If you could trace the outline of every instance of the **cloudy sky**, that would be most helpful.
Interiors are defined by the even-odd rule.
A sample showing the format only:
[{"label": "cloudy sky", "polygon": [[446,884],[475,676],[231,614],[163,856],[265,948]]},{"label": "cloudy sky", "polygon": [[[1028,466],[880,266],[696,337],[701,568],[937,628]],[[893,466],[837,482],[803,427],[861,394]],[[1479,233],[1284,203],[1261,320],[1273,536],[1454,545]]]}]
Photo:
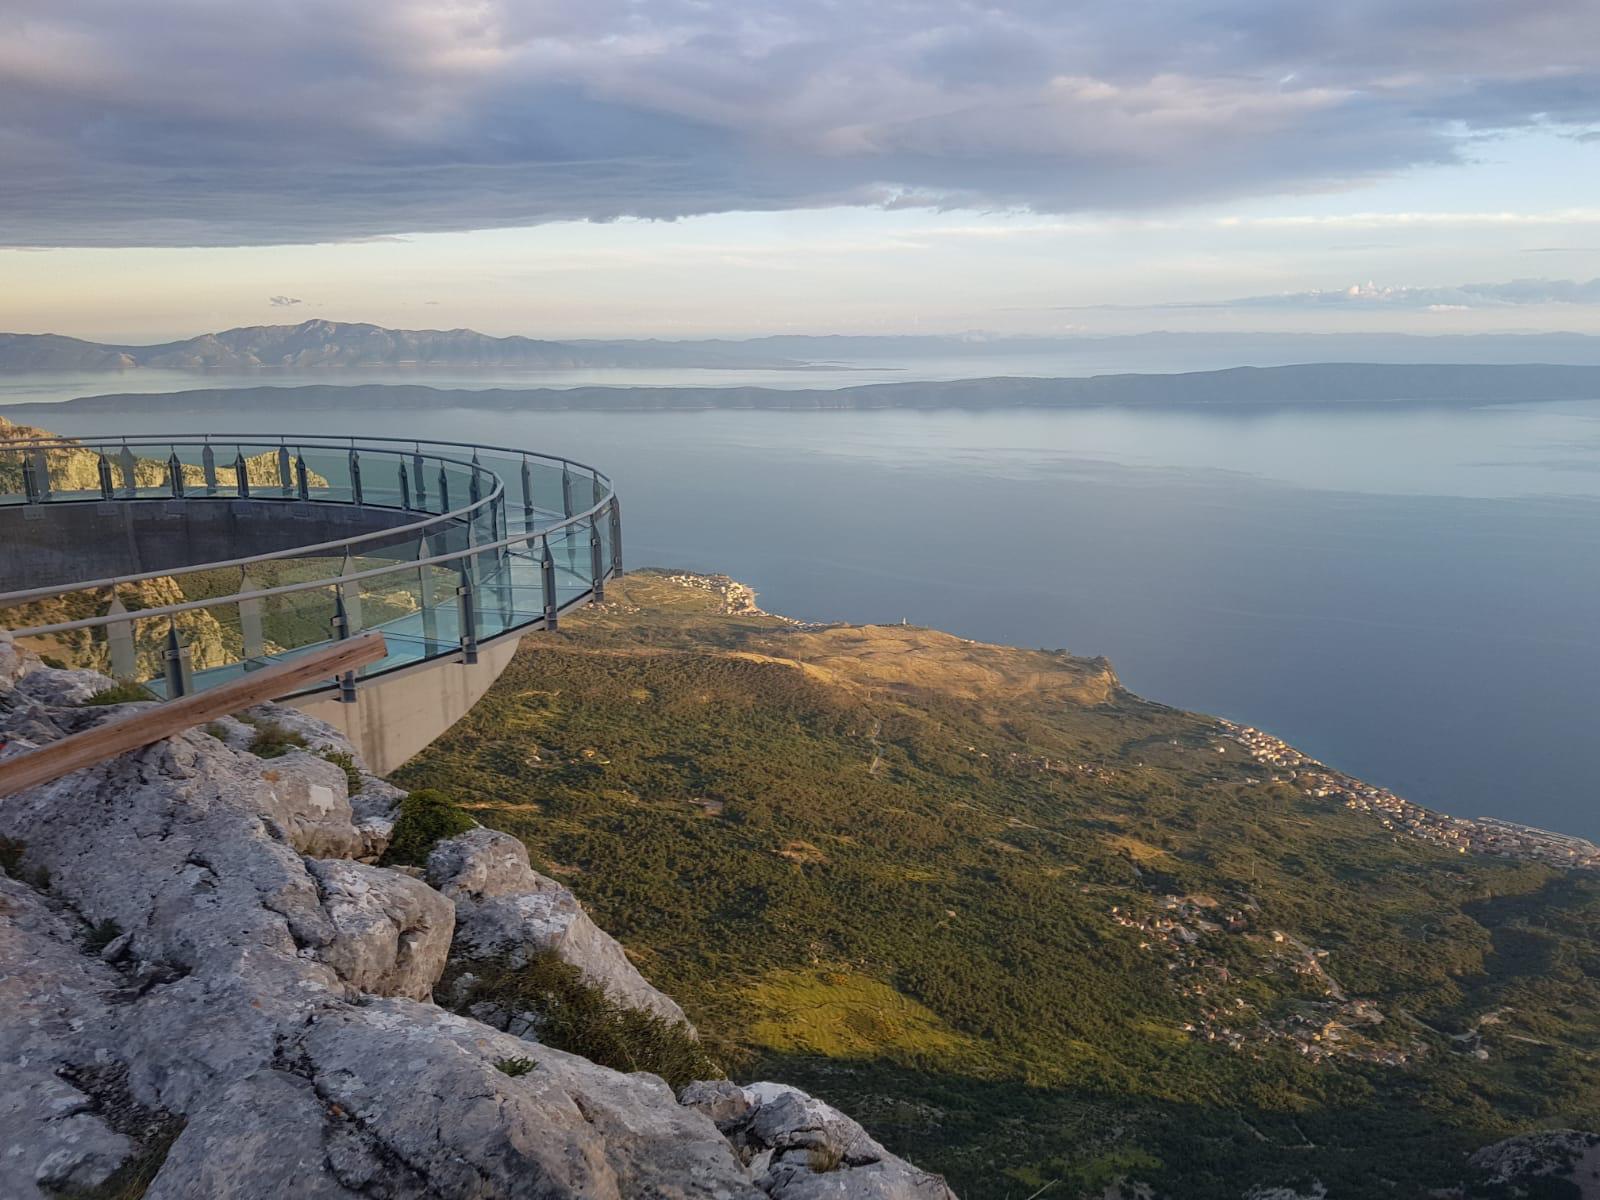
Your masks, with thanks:
[{"label": "cloudy sky", "polygon": [[1600,329],[1600,5],[1591,0],[1012,0],[987,5],[960,0],[276,0],[4,0],[0,19],[0,328],[143,340],[311,317],[565,336],[984,330],[1031,332],[1167,329]]}]

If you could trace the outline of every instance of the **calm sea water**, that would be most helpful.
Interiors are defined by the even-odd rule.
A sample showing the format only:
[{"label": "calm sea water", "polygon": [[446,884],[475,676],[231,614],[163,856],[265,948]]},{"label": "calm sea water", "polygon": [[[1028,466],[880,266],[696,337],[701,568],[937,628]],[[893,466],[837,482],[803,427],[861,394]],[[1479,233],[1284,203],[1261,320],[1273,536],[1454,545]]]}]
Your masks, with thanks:
[{"label": "calm sea water", "polygon": [[[628,563],[728,573],[757,587],[767,608],[810,619],[915,622],[980,639],[1108,656],[1127,685],[1151,698],[1255,724],[1344,769],[1453,814],[1496,816],[1600,838],[1600,804],[1590,763],[1600,671],[1600,404],[1542,404],[1462,411],[1203,413],[1180,412],[519,414],[455,411],[403,418],[425,436],[546,447],[609,469],[622,490]],[[226,414],[205,420],[217,432],[312,426],[323,432],[403,432],[381,412]],[[154,432],[175,419],[67,417],[50,422],[66,434],[111,425]]]}]

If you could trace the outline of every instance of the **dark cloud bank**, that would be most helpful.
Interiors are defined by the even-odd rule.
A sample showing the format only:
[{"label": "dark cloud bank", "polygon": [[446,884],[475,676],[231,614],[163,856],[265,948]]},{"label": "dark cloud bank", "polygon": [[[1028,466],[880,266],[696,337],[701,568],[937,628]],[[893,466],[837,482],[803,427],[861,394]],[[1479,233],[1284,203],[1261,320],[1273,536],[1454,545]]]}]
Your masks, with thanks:
[{"label": "dark cloud bank", "polygon": [[916,0],[896,5],[779,0],[549,0],[281,0],[269,5],[197,4],[189,0],[13,0],[0,9],[0,245],[228,244],[328,240],[579,218],[654,217],[846,203],[1093,210],[1337,186],[1401,167],[1460,158],[1477,135],[1541,125],[1583,136],[1600,117],[1600,6],[1588,0],[1353,0],[1337,5],[1261,0],[968,4],[961,0]]}]

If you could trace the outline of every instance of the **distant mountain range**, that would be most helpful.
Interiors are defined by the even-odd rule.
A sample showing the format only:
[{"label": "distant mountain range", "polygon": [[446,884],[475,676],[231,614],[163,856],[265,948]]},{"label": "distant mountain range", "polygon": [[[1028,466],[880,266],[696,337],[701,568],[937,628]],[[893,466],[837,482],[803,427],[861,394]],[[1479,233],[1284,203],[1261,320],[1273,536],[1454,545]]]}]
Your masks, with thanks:
[{"label": "distant mountain range", "polygon": [[688,411],[712,409],[823,410],[969,408],[1167,407],[1266,408],[1385,404],[1470,405],[1600,398],[1600,366],[1508,365],[1424,365],[1325,363],[1170,374],[1122,374],[1075,378],[994,377],[954,381],[880,383],[832,389],[784,389],[757,387],[618,387],[443,389],[419,385],[313,385],[286,387],[210,388],[150,394],[124,393],[84,397],[59,403],[10,405],[3,410],[11,416],[44,418],[67,412],[196,412],[245,406],[264,412],[307,411],[380,407],[388,411],[468,408],[509,411]]},{"label": "distant mountain range", "polygon": [[142,368],[193,370],[307,369],[390,366],[506,367],[562,369],[593,367],[798,367],[804,364],[782,360],[756,347],[739,354],[710,344],[648,341],[590,341],[570,343],[515,337],[496,338],[469,330],[393,330],[374,325],[312,320],[295,325],[243,327],[157,345],[112,345],[53,335],[0,333],[0,372],[55,370],[124,370]]},{"label": "distant mountain range", "polygon": [[304,370],[388,367],[568,370],[595,368],[805,369],[826,363],[904,365],[940,360],[1030,360],[1030,373],[1039,374],[1038,359],[1060,360],[1052,374],[1126,364],[1145,370],[1184,370],[1243,365],[1268,366],[1321,362],[1600,365],[1600,337],[1574,333],[1451,335],[1156,332],[1115,336],[873,335],[779,335],[739,340],[547,340],[516,336],[495,338],[472,330],[396,330],[370,324],[311,320],[295,325],[243,327],[155,345],[126,345],[95,342],[57,335],[0,333],[0,373],[62,370],[105,371],[150,368],[204,371]]}]

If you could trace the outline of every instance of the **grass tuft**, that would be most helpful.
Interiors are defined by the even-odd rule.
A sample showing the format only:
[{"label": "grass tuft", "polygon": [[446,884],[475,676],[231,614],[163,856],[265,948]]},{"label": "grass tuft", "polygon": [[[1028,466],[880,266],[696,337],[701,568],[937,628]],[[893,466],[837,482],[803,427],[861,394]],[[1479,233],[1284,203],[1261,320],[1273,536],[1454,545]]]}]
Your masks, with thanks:
[{"label": "grass tuft", "polygon": [[114,919],[109,918],[93,925],[84,937],[84,944],[87,951],[92,954],[97,954],[123,933],[120,926]]},{"label": "grass tuft", "polygon": [[475,821],[443,792],[432,789],[419,789],[406,796],[401,802],[390,843],[380,863],[385,866],[404,865],[423,866],[434,844],[475,828]]},{"label": "grass tuft", "polygon": [[510,1077],[519,1077],[528,1073],[534,1069],[536,1065],[533,1060],[523,1057],[509,1057],[496,1060],[495,1065],[498,1070]]},{"label": "grass tuft", "polygon": [[248,747],[249,752],[261,758],[268,759],[285,756],[290,750],[304,748],[307,743],[302,735],[271,721],[254,722],[256,732]]},{"label": "grass tuft", "polygon": [[695,1080],[724,1077],[723,1069],[709,1056],[687,1026],[613,1001],[603,990],[584,981],[578,968],[547,952],[516,968],[502,961],[474,962],[468,967],[474,980],[458,1007],[464,1012],[485,1001],[509,1013],[531,1013],[538,1019],[538,1040],[543,1044],[581,1056],[593,1062],[624,1072],[646,1071],[662,1076],[675,1090]]},{"label": "grass tuft", "polygon": [[119,680],[118,682],[93,694],[84,701],[84,705],[110,705],[153,700],[157,698],[142,685],[130,680]]},{"label": "grass tuft", "polygon": [[353,795],[361,790],[363,783],[362,774],[355,764],[353,755],[347,752],[328,750],[320,752],[321,758],[340,767],[346,775],[348,794]]}]

